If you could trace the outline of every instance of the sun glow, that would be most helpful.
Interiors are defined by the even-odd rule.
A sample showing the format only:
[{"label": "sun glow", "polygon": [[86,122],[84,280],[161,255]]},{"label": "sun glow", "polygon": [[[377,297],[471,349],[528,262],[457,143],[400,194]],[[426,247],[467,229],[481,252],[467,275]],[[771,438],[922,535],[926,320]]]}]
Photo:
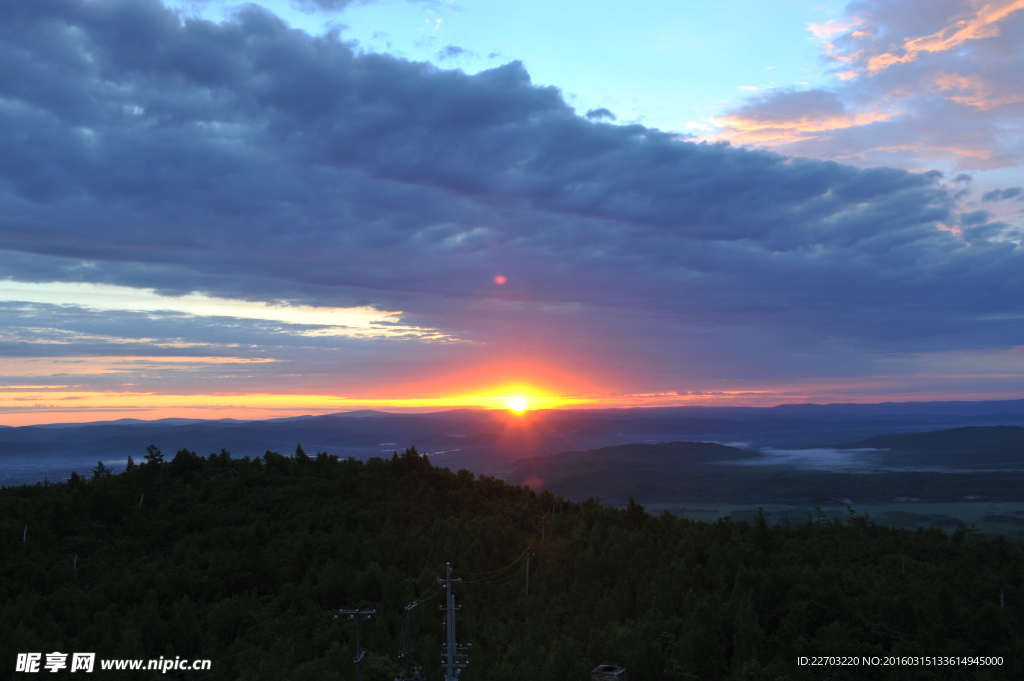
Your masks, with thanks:
[{"label": "sun glow", "polygon": [[518,396],[508,397],[507,405],[510,410],[520,414],[530,408],[527,399],[524,397]]}]

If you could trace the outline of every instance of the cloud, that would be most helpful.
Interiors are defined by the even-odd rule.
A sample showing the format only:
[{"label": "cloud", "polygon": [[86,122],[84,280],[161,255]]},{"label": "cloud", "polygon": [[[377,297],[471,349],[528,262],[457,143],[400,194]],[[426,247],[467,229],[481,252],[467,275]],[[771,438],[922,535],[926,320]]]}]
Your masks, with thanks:
[{"label": "cloud", "polygon": [[1024,155],[1024,137],[1019,133],[1024,116],[1024,83],[1018,75],[1024,70],[1024,11],[1024,0],[1006,0],[984,3],[954,0],[937,3],[927,0],[858,0],[849,4],[844,18],[809,26],[838,81],[827,87],[804,91],[790,89],[751,99],[720,117],[718,139],[776,147],[779,151],[854,162],[860,165],[895,164],[903,167],[987,170],[1018,167]]},{"label": "cloud", "polygon": [[339,11],[352,4],[354,0],[292,0],[291,4],[296,8],[306,12],[331,11]]},{"label": "cloud", "polygon": [[464,48],[453,45],[449,45],[438,51],[438,58],[443,61],[443,60],[456,58],[464,55],[469,52]]},{"label": "cloud", "polygon": [[929,35],[906,39],[897,51],[873,55],[867,61],[866,67],[868,72],[874,73],[894,65],[915,61],[920,55],[927,53],[947,52],[969,41],[996,37],[1000,35],[1000,24],[1010,18],[1019,10],[1024,9],[1024,0],[1003,0],[983,4],[975,11],[962,18],[952,19],[939,30]]},{"label": "cloud", "polygon": [[[353,4],[362,5],[373,4],[382,0],[291,0],[291,5],[301,11],[309,13],[328,12],[338,12]],[[428,2],[431,0],[406,0],[409,2]]]},{"label": "cloud", "polygon": [[841,129],[862,126],[891,119],[901,114],[900,110],[860,109],[848,105],[834,92],[823,89],[806,90],[780,89],[753,99],[714,122],[725,129],[729,139],[736,143],[747,143],[773,146],[814,139],[819,134]]},{"label": "cloud", "polygon": [[51,282],[37,283],[0,280],[0,301],[54,304],[61,304],[68,300],[80,301],[79,306],[92,310],[109,311],[129,310],[142,312],[271,321],[302,327],[297,333],[308,335],[333,335],[359,337],[382,337],[412,335],[422,338],[441,339],[445,337],[432,330],[403,326],[396,323],[402,313],[380,311],[371,307],[333,308],[280,304],[224,298],[198,294],[168,297],[159,295],[150,290],[111,285],[82,282]]},{"label": "cloud", "polygon": [[982,200],[986,202],[1000,201],[1017,197],[1021,197],[1024,190],[1020,187],[1013,187],[1009,188],[992,190],[983,194]]},{"label": "cloud", "polygon": [[[472,75],[380,54],[357,53],[337,34],[312,37],[251,4],[223,24],[183,18],[154,1],[95,2],[68,0],[0,7],[0,272],[29,292],[64,287],[62,296],[7,307],[4,356],[161,354],[274,358],[280,361],[208,369],[223,389],[393,390],[430,385],[455,371],[513,377],[520,367],[558,367],[612,393],[638,394],[696,390],[729,393],[822,375],[847,379],[894,370],[913,377],[921,353],[1007,349],[1020,337],[1021,249],[987,213],[961,219],[957,196],[940,173],[849,165],[689,139],[639,125],[610,125],[575,113],[557,88],[536,86],[518,61]],[[773,93],[742,114],[781,131],[803,110],[803,125],[823,127],[847,120],[854,131],[900,121],[906,114],[880,107],[878,122],[854,124],[861,108],[836,94]],[[339,318],[363,309],[376,337],[316,336],[314,327],[359,326]],[[76,287],[106,287],[136,296],[132,305],[100,305]],[[127,382],[157,385],[164,375],[155,370]],[[181,306],[227,300],[215,311]],[[193,380],[179,371],[167,381]]]},{"label": "cloud", "polygon": [[587,111],[585,115],[588,120],[599,120],[603,119],[616,120],[616,116],[609,109],[601,107],[603,108],[594,109]]}]

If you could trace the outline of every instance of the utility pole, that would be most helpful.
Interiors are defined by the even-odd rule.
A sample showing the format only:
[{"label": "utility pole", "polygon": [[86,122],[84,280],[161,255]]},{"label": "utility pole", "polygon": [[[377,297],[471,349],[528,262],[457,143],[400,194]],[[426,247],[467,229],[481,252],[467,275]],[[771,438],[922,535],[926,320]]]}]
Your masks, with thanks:
[{"label": "utility pole", "polygon": [[420,679],[419,668],[412,656],[413,651],[411,637],[411,617],[412,609],[420,604],[417,600],[404,607],[407,615],[406,638],[406,642],[405,651],[398,657],[406,662],[406,670],[402,681],[407,681],[411,679]]},{"label": "utility pole", "polygon": [[361,648],[361,622],[363,617],[369,618],[378,611],[374,610],[345,610],[343,609],[338,611],[339,615],[349,615],[350,620],[353,616],[356,620],[356,647],[354,661],[356,668],[356,681],[361,681],[362,678],[361,673],[362,664],[366,656],[367,651]]},{"label": "utility pole", "polygon": [[456,642],[456,628],[455,613],[460,608],[455,606],[455,600],[452,588],[452,582],[462,582],[461,578],[452,579],[452,566],[447,562],[446,567],[446,578],[437,578],[437,582],[443,584],[446,591],[446,606],[439,606],[446,611],[446,629],[447,637],[445,652],[442,656],[443,663],[442,665],[445,670],[445,681],[457,681],[458,674],[468,665],[467,654],[459,651],[468,650],[468,646],[458,646]]},{"label": "utility pole", "polygon": [[545,532],[545,527],[546,517],[543,517],[540,522],[542,531],[542,540],[541,544],[543,549],[544,544]]},{"label": "utility pole", "polygon": [[526,572],[525,595],[527,598],[529,594],[529,585],[530,565],[530,561],[531,555],[528,551],[527,555]]}]

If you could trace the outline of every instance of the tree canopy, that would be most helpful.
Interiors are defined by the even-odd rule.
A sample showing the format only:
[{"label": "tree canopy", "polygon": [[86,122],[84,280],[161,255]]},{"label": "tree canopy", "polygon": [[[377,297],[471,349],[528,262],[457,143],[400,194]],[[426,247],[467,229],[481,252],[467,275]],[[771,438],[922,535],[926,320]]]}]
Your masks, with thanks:
[{"label": "tree canopy", "polygon": [[[238,459],[223,451],[204,457],[184,449],[168,460],[153,446],[142,463],[115,475],[100,464],[89,479],[0,489],[0,656],[8,665],[19,652],[96,652],[99,658],[208,658],[214,661],[210,672],[190,672],[188,678],[309,681],[353,678],[354,623],[333,617],[340,608],[373,608],[379,614],[363,622],[362,643],[369,652],[364,679],[392,679],[400,672],[408,603],[426,599],[411,615],[415,655],[429,678],[438,678],[442,635],[437,581],[450,561],[458,578],[459,640],[473,643],[464,680],[585,680],[598,663],[625,665],[633,681],[705,679],[1011,679],[1024,677],[1024,557],[1019,546],[1000,538],[981,539],[968,529],[910,531],[881,527],[854,512],[843,522],[813,517],[798,525],[771,526],[764,521],[700,523],[665,514],[655,517],[634,501],[619,510],[592,500],[577,504],[488,477],[436,467],[414,450],[364,462],[304,453]],[[1005,664],[991,668],[806,667],[795,664],[799,655],[1002,655]],[[152,678],[152,672],[118,672],[118,678]],[[530,554],[529,598],[524,594],[526,555]]]}]

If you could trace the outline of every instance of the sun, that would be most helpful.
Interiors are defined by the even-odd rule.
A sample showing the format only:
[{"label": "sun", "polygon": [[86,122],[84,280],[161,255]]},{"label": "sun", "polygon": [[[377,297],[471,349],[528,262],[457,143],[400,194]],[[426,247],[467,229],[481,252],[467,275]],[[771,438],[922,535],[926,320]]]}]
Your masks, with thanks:
[{"label": "sun", "polygon": [[507,398],[507,405],[509,409],[517,413],[521,413],[525,411],[529,408],[528,402],[526,398],[521,396],[516,396]]}]

